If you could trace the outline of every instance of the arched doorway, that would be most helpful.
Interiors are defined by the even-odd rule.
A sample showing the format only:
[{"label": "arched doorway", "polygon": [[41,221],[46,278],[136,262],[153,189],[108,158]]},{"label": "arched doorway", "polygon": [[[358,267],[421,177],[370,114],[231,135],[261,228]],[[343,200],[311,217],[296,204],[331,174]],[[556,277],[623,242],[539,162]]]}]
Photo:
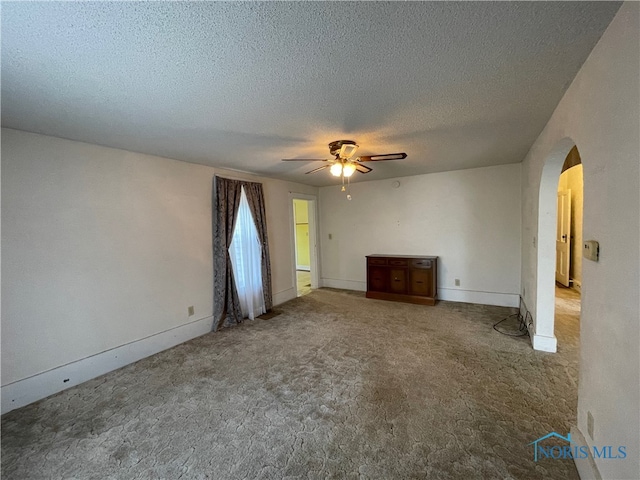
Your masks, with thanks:
[{"label": "arched doorway", "polygon": [[[581,282],[582,248],[582,203],[583,193],[582,162],[576,145],[570,138],[564,138],[556,147],[548,157],[543,168],[540,183],[538,216],[537,283],[535,334],[532,341],[535,349],[551,352],[557,352],[556,317],[559,312],[565,313],[579,320]],[[558,301],[564,307],[557,312],[556,307]]]},{"label": "arched doorway", "polygon": [[535,332],[532,339],[534,349],[551,352],[557,352],[557,340],[554,332],[556,249],[557,212],[557,195],[559,179],[565,159],[575,144],[571,138],[563,138],[556,146],[547,157],[541,175],[538,208],[537,263],[536,288],[536,305]]}]

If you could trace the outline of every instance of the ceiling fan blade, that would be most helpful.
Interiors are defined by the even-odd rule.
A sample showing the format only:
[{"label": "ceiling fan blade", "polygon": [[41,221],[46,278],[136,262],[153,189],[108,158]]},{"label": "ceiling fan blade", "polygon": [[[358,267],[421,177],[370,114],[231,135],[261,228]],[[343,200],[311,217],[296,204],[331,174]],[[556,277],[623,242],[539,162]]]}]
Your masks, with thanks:
[{"label": "ceiling fan blade", "polygon": [[324,165],[322,166],[307,172],[305,172],[305,174],[309,174],[314,173],[316,172],[330,167],[332,165]]},{"label": "ceiling fan blade", "polygon": [[403,152],[400,153],[386,154],[379,155],[363,156],[358,157],[360,162],[374,161],[393,160],[399,160],[407,158],[407,154]]},{"label": "ceiling fan blade", "polygon": [[362,173],[368,173],[373,170],[372,169],[368,167],[358,163],[353,164],[355,165],[356,170]]},{"label": "ceiling fan blade", "polygon": [[328,161],[328,159],[318,159],[300,158],[295,158],[291,159],[282,159],[282,161],[307,161],[305,162],[314,161]]}]

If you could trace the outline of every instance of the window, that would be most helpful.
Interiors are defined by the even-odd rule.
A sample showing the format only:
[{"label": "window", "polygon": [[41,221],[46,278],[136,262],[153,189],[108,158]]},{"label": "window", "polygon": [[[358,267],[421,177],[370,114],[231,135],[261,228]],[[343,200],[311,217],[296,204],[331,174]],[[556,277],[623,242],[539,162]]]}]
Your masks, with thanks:
[{"label": "window", "polygon": [[255,223],[249,207],[244,187],[242,187],[240,203],[229,252],[232,264],[234,279],[239,298],[243,316],[252,319],[266,312],[262,285],[261,252],[261,247]]}]

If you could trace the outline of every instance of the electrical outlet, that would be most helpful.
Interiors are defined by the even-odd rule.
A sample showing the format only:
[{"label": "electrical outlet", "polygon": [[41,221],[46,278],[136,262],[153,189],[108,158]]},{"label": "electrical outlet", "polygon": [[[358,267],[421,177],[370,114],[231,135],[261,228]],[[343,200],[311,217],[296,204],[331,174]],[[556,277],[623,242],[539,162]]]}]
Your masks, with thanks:
[{"label": "electrical outlet", "polygon": [[587,413],[587,431],[592,441],[594,438],[594,419],[592,414],[589,410]]},{"label": "electrical outlet", "polygon": [[188,316],[193,316],[194,314],[194,306],[189,306],[188,309]]},{"label": "electrical outlet", "polygon": [[456,277],[455,282],[455,286],[460,286],[460,279],[457,279]]}]

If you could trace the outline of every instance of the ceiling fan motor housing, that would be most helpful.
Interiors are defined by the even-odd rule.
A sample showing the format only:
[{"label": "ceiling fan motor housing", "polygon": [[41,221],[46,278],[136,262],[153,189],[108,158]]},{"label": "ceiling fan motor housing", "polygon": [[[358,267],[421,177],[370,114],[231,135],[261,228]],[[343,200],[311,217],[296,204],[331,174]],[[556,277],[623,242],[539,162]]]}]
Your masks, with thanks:
[{"label": "ceiling fan motor housing", "polygon": [[338,157],[340,153],[340,151],[343,145],[356,145],[356,142],[352,140],[338,140],[330,143],[329,142],[330,154],[337,157]]}]

